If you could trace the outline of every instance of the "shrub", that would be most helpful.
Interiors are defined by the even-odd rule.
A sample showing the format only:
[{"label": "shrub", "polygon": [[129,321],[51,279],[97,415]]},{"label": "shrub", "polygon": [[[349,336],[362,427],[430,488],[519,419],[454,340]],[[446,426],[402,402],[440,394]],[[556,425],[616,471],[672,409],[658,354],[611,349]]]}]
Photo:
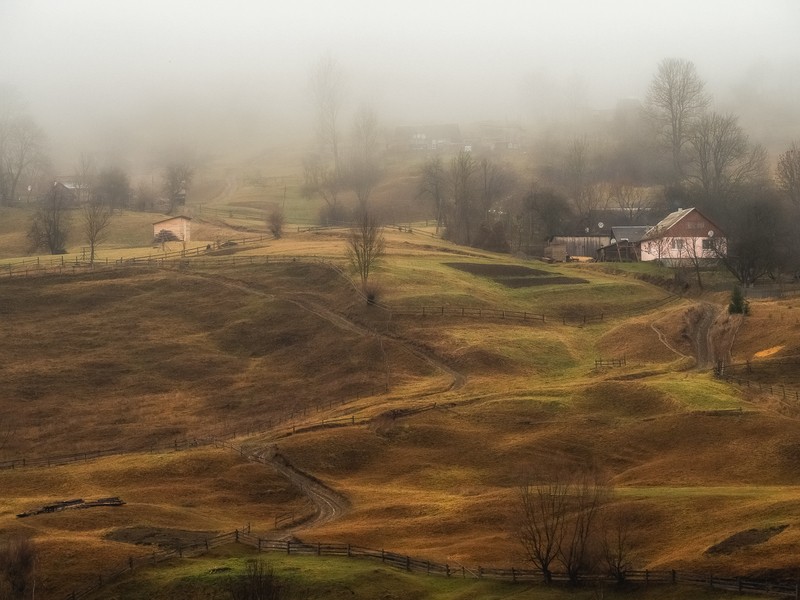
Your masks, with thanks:
[{"label": "shrub", "polygon": [[733,289],[728,309],[729,314],[738,314],[749,315],[749,302],[744,297],[741,289],[737,284]]}]

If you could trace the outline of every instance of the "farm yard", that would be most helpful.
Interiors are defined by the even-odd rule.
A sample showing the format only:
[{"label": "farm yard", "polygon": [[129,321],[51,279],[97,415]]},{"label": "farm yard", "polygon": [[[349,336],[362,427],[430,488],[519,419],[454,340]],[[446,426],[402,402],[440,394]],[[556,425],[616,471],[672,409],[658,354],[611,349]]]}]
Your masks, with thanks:
[{"label": "farm yard", "polygon": [[[147,264],[129,262],[57,275],[1,276],[3,406],[0,529],[32,538],[39,549],[40,593],[57,598],[91,588],[98,598],[153,585],[177,569],[187,589],[205,590],[208,569],[246,559],[251,551],[223,545],[204,551],[209,539],[236,530],[263,540],[342,544],[388,552],[473,573],[480,569],[532,570],[517,537],[520,486],[527,480],[588,471],[600,473],[613,492],[608,505],[630,516],[631,569],[786,581],[795,577],[800,483],[796,470],[796,400],[713,376],[716,358],[729,355],[733,364],[748,364],[754,381],[797,387],[792,366],[800,341],[797,300],[753,302],[752,316],[733,322],[723,309],[726,297],[680,298],[631,274],[607,272],[592,265],[552,265],[473,250],[453,261],[454,246],[424,235],[386,229],[386,256],[375,275],[382,290],[377,303],[368,304],[348,277],[340,232],[320,230]],[[16,517],[22,510],[72,498],[124,497],[124,505]],[[321,559],[308,568],[348,573],[361,568]],[[515,582],[503,581],[481,593],[498,598]],[[295,563],[286,556],[274,563],[287,574]],[[390,582],[401,575],[380,571]]]}]

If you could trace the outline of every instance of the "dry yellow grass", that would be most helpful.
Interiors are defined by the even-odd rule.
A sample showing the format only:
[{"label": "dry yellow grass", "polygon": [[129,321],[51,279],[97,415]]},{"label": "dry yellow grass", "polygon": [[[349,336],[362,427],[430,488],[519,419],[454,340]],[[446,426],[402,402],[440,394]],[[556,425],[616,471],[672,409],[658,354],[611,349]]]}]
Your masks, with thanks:
[{"label": "dry yellow grass", "polygon": [[[373,419],[368,425],[316,430],[280,438],[265,433],[246,441],[251,448],[275,443],[290,461],[350,497],[353,509],[342,519],[302,532],[303,539],[341,541],[471,565],[523,565],[514,534],[517,486],[527,477],[543,478],[571,470],[597,469],[616,486],[616,501],[636,525],[635,567],[713,569],[733,573],[797,567],[785,551],[797,541],[800,440],[795,421],[773,411],[773,407],[705,374],[688,370],[680,354],[691,355],[689,302],[583,327],[478,320],[397,318],[388,326],[334,270],[298,263],[108,274],[74,278],[0,281],[2,403],[0,420],[11,432],[2,457],[118,446],[145,448],[171,440],[234,430],[306,409],[295,424],[348,416]],[[124,456],[67,468],[1,473],[0,533],[20,531],[46,542],[46,565],[63,564],[65,582],[91,575],[88,556],[99,551],[107,562],[139,549],[105,537],[109,531],[135,525],[203,531],[229,529],[248,520],[266,527],[275,509],[307,507],[306,502],[262,466],[241,463],[235,456],[200,449],[186,454]],[[656,299],[662,292],[641,283],[583,269],[590,290],[514,290],[445,266],[460,249],[399,231],[387,234],[389,256],[377,272],[387,303],[468,302],[481,306],[592,307],[592,291],[604,307],[619,293],[630,304]],[[748,357],[781,346],[772,356],[787,356],[800,346],[800,330],[793,318],[794,303],[756,303],[737,333],[732,355]],[[343,264],[343,232],[328,234],[295,234],[234,255],[326,256]],[[123,510],[52,515],[29,523],[12,518],[18,508],[70,496],[119,495],[130,503]],[[769,541],[725,556],[707,556],[707,548],[739,530],[785,524],[790,528]],[[364,386],[389,382],[389,392],[343,404]],[[594,358],[627,357],[626,367],[596,370]],[[458,260],[512,262],[464,249]],[[392,411],[424,407],[431,409],[393,419]],[[709,411],[742,407],[742,415],[719,416]],[[365,324],[388,334],[382,338],[365,330]]]}]

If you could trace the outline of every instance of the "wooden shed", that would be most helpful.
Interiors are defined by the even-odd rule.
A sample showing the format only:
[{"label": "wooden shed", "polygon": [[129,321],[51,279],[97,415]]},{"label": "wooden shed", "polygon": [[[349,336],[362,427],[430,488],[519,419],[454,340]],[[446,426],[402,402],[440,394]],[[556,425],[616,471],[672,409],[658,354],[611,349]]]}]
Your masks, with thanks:
[{"label": "wooden shed", "polygon": [[153,235],[154,239],[164,238],[162,232],[166,231],[172,234],[176,238],[181,241],[187,242],[191,240],[191,218],[184,216],[175,216],[153,223]]}]

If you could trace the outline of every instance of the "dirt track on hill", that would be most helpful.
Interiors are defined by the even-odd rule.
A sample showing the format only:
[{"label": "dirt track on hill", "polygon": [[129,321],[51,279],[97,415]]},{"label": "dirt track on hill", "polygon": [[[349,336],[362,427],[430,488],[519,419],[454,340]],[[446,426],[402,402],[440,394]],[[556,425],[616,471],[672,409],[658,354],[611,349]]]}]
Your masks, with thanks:
[{"label": "dirt track on hill", "polygon": [[279,473],[302,491],[315,507],[315,514],[311,517],[298,523],[293,524],[283,530],[283,538],[288,538],[303,529],[320,525],[339,518],[349,510],[350,504],[347,498],[314,478],[291,465],[285,457],[277,452],[277,448],[273,447],[267,452],[257,456],[270,465]]},{"label": "dirt track on hill", "polygon": [[[315,514],[308,519],[290,526],[283,530],[283,538],[289,538],[301,530],[326,523],[339,518],[349,510],[350,505],[347,498],[308,474],[291,465],[285,457],[277,452],[277,446],[271,446],[252,455],[251,459],[270,465],[280,474],[301,490],[315,507]],[[434,393],[440,393],[462,387],[467,382],[467,376],[451,368],[433,354],[417,348],[401,339],[386,336],[352,321],[320,304],[299,294],[290,294],[284,299],[305,311],[327,321],[338,328],[358,335],[392,340],[414,355],[440,371],[447,373],[453,379],[448,387]],[[277,295],[262,291],[241,280],[195,273],[187,276],[196,277],[243,292],[257,295],[273,301]]]}]

